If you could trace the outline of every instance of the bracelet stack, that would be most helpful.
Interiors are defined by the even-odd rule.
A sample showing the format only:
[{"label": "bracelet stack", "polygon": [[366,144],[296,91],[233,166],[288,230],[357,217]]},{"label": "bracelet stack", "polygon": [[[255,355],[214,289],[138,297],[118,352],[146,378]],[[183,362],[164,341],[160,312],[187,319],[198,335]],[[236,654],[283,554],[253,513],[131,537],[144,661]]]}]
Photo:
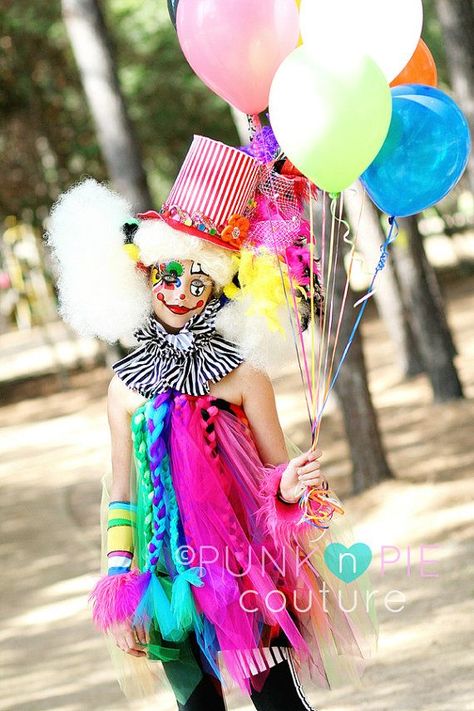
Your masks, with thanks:
[{"label": "bracelet stack", "polygon": [[128,572],[131,567],[133,556],[133,529],[136,525],[136,505],[126,501],[110,501],[108,508],[107,541],[108,575],[114,575]]}]

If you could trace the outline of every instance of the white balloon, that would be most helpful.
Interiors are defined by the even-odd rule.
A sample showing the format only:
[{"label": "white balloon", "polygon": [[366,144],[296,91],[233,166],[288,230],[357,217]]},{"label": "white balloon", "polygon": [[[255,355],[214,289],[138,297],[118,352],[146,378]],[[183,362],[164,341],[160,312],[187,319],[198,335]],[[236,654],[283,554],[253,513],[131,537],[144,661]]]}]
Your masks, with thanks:
[{"label": "white balloon", "polygon": [[340,46],[342,54],[347,45],[355,45],[362,53],[367,54],[379,65],[386,77],[388,82],[392,81],[407,64],[415,51],[421,35],[423,16],[422,0],[302,0],[300,10],[300,25],[303,42],[308,51],[317,50],[320,54],[326,46]]}]

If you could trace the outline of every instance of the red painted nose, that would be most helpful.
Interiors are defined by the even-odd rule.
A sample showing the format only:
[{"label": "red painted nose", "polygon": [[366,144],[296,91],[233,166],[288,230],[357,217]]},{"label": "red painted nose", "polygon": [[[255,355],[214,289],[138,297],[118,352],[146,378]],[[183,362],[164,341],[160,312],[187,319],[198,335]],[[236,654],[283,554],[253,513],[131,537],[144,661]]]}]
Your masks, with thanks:
[{"label": "red painted nose", "polygon": [[180,294],[180,297],[178,297],[182,300],[184,300],[186,298],[185,294]]}]

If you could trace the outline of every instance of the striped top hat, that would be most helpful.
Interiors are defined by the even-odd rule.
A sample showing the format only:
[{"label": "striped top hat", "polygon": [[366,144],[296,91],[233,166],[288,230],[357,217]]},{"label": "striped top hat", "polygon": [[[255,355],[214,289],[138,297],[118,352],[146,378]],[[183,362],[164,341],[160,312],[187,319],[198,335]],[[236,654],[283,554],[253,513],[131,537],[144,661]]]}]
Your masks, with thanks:
[{"label": "striped top hat", "polygon": [[201,238],[227,249],[238,251],[247,237],[249,226],[248,216],[254,205],[254,197],[261,170],[259,163],[252,157],[237,149],[203,136],[195,136],[171,191],[160,212],[151,211],[137,215],[142,219],[161,219],[175,229]]}]

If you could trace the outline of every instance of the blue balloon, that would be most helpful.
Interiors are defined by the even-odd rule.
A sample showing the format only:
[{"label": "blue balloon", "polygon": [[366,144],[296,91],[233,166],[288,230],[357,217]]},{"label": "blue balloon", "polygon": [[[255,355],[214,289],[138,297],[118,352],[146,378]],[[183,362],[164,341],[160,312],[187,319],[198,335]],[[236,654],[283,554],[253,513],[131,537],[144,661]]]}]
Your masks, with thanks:
[{"label": "blue balloon", "polygon": [[362,175],[361,180],[371,199],[380,210],[392,216],[403,217],[415,214],[438,202],[450,192],[462,175],[467,165],[471,145],[468,124],[462,112],[454,101],[439,89],[429,86],[412,84],[392,88],[393,108],[391,122],[386,140],[374,161]]},{"label": "blue balloon", "polygon": [[179,0],[167,0],[168,12],[173,25],[176,30],[176,22],[177,12]]}]

